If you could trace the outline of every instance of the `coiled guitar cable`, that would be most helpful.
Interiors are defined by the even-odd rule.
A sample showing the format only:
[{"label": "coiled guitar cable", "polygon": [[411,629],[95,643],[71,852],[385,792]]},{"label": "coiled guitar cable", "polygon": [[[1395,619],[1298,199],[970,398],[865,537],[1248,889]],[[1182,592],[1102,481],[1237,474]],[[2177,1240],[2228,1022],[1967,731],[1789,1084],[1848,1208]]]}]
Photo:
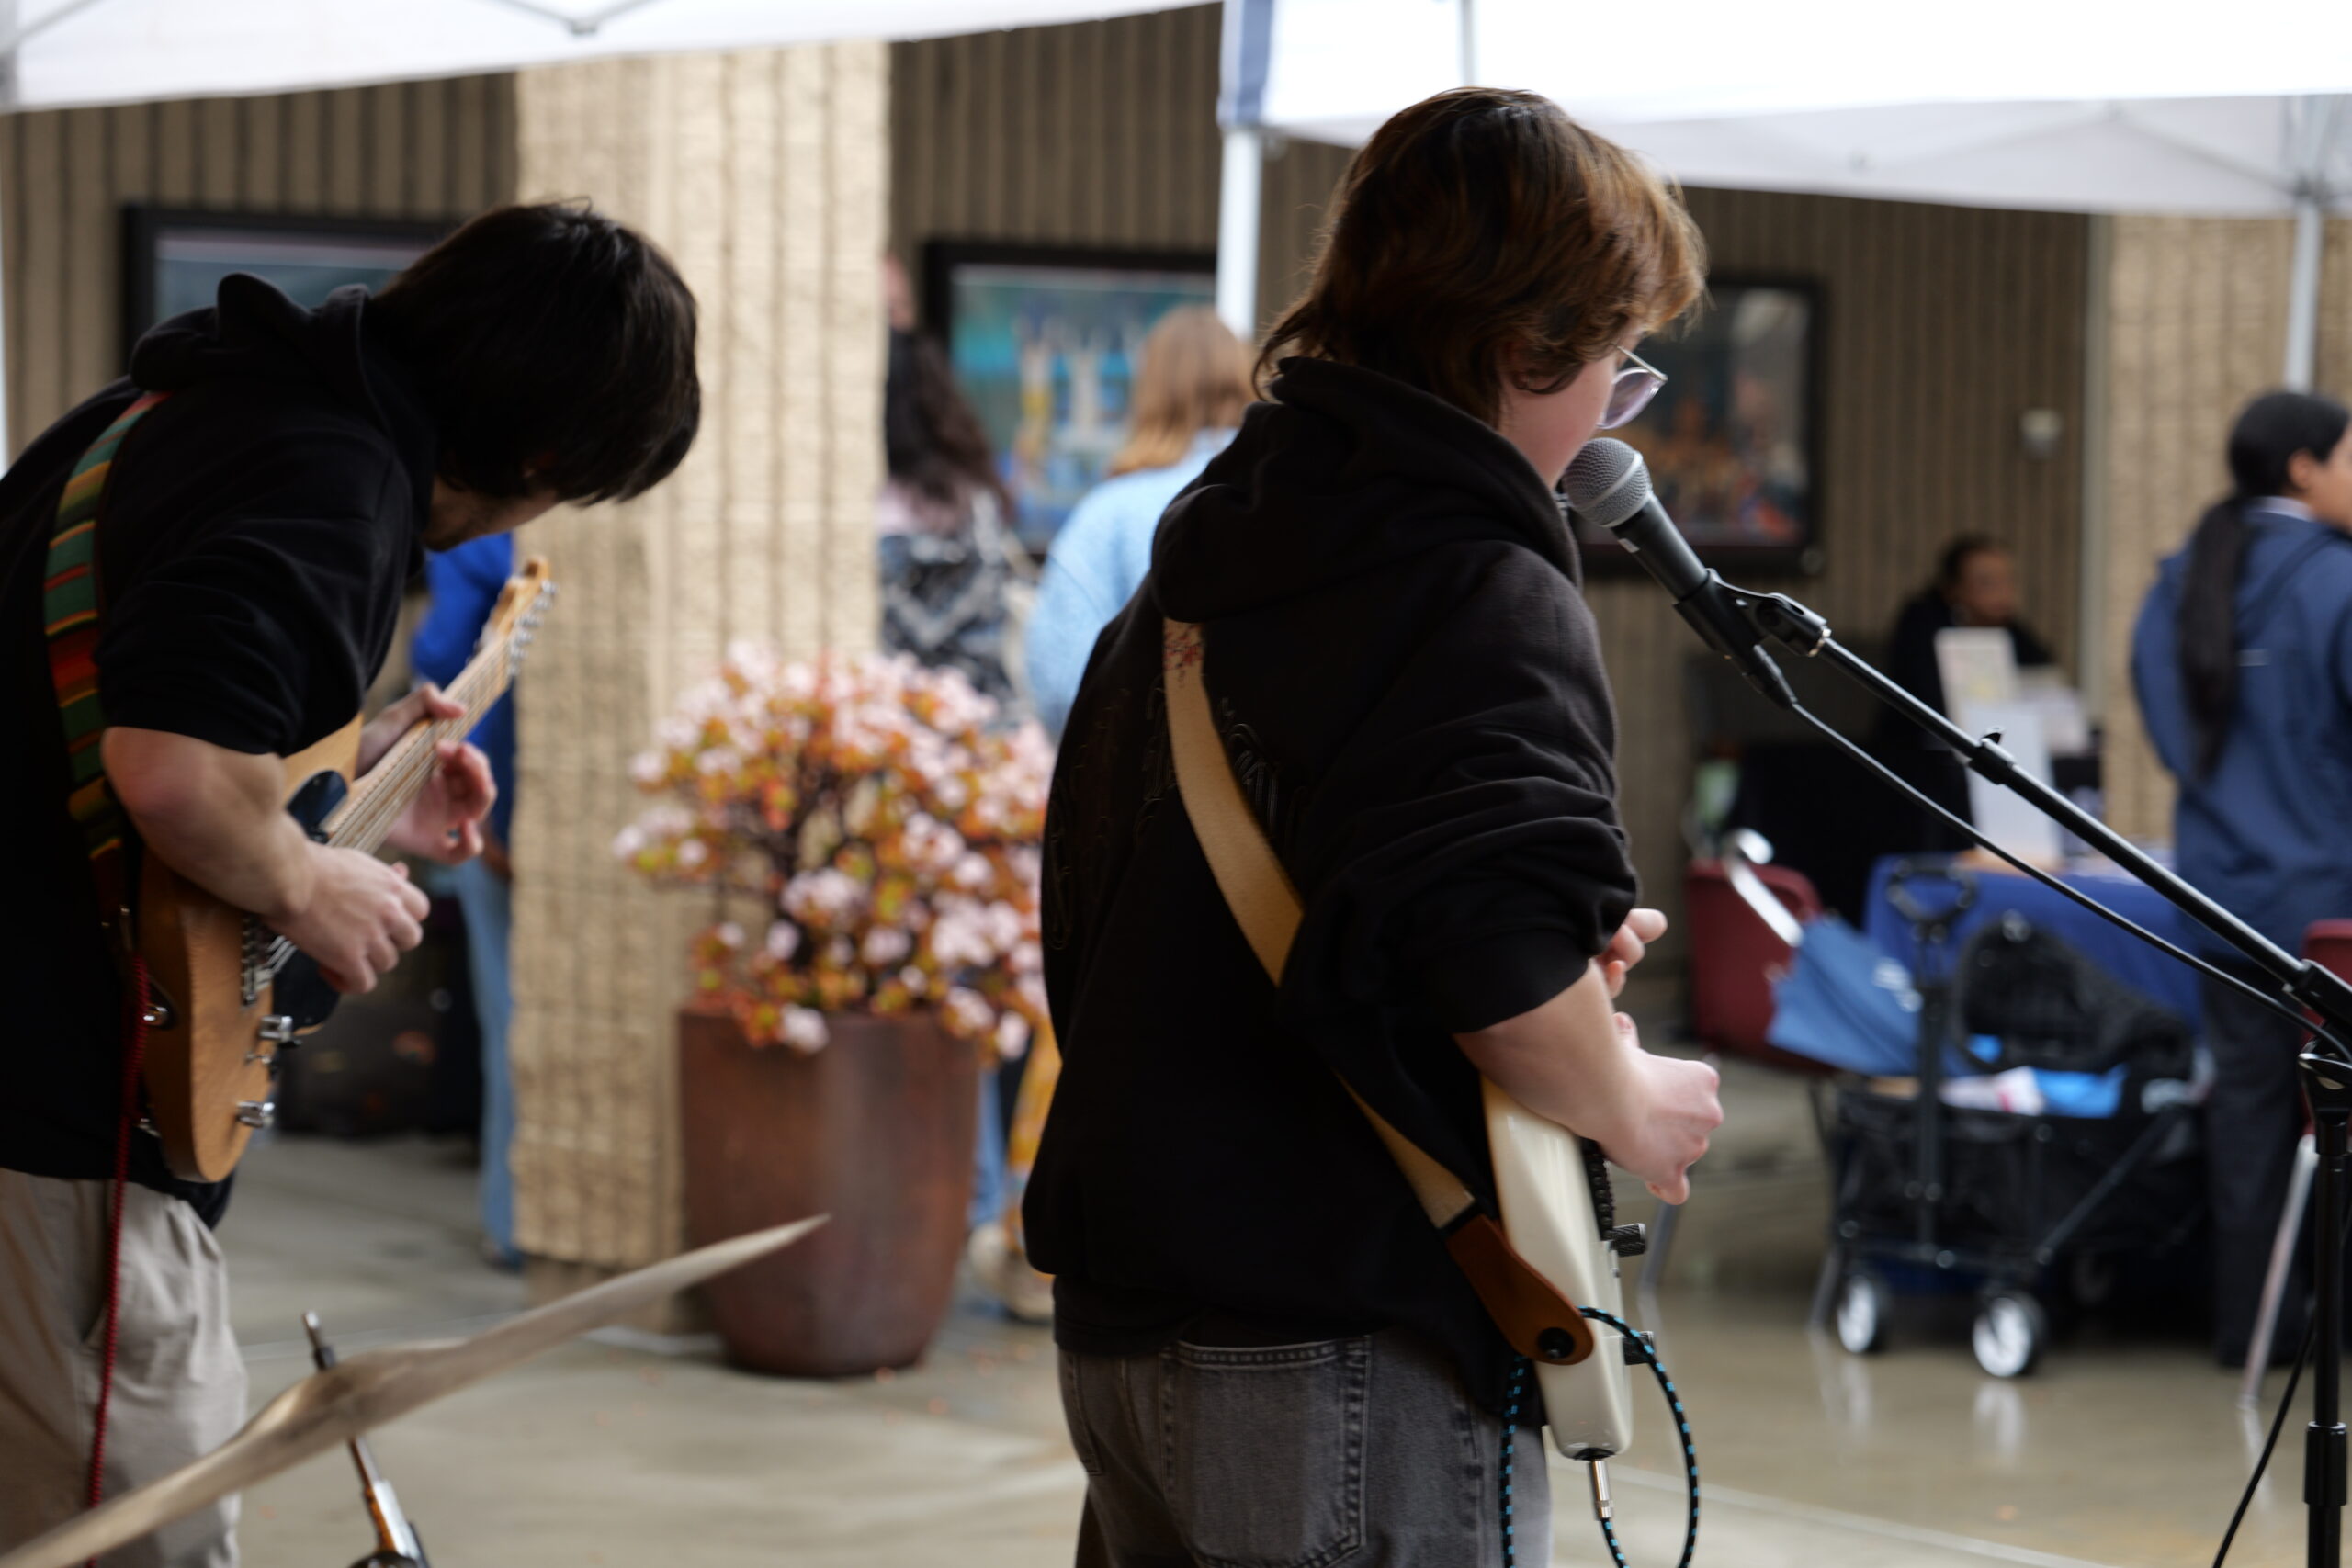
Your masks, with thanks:
[{"label": "coiled guitar cable", "polygon": [[[1580,1314],[1621,1336],[1620,1351],[1629,1363],[1647,1366],[1657,1380],[1673,1418],[1686,1477],[1687,1515],[1684,1544],[1676,1568],[1690,1568],[1696,1551],[1701,1513],[1699,1465],[1688,1416],[1676,1386],[1657,1354],[1654,1338],[1600,1308],[1583,1307]],[[1515,1568],[1514,1497],[1516,1432],[1532,1362],[1522,1356],[1515,1359],[1506,1405],[1500,1462],[1502,1568]],[[1603,1155],[1589,1141],[1583,1147],[1588,1181],[1601,1240],[1614,1250],[1638,1251],[1625,1237],[1638,1238],[1639,1226],[1626,1227],[1623,1238],[1615,1224],[1614,1194]],[[1589,1462],[1595,1516],[1615,1568],[1631,1568],[1616,1534],[1605,1460]],[[1596,1345],[1595,1354],[1607,1353]]]}]

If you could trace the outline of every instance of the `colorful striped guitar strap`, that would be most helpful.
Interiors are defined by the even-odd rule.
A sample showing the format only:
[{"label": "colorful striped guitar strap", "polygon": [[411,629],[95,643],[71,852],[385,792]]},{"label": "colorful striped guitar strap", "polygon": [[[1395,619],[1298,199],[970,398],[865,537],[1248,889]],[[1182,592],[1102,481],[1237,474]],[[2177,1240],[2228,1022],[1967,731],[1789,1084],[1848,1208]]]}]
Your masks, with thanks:
[{"label": "colorful striped guitar strap", "polygon": [[96,662],[102,609],[98,580],[96,528],[113,458],[130,429],[169,394],[150,392],[139,398],[85,451],[63,489],[44,568],[43,611],[50,668],[69,756],[71,774],[70,811],[84,838],[98,897],[101,922],[127,952],[132,939],[126,918],[130,898],[126,865],[127,820],[104,774],[101,744],[105,725]]}]

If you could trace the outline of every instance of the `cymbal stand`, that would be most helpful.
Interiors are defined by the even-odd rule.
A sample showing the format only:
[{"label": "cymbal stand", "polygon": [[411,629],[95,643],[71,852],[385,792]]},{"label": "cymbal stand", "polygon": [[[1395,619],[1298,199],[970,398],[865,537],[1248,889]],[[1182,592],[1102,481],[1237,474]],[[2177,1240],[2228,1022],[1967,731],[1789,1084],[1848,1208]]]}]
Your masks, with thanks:
[{"label": "cymbal stand", "polygon": [[[408,1520],[390,1483],[382,1477],[365,1437],[353,1438],[348,1446],[359,1477],[363,1500],[378,1537],[378,1550],[356,1563],[353,1568],[431,1568],[414,1529]],[[311,1345],[314,1362],[321,1371],[336,1365],[336,1354],[324,1337],[317,1314],[304,1313],[303,1323]]]}]

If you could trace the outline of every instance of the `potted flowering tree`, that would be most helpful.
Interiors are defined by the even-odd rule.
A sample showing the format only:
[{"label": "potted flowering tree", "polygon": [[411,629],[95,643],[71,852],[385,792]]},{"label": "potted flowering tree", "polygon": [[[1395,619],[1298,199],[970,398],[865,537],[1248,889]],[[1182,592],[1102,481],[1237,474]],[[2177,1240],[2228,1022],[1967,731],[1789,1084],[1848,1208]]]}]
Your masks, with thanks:
[{"label": "potted flowering tree", "polygon": [[908,1365],[920,1357],[947,1310],[969,1201],[979,1063],[1018,1055],[1046,1018],[1037,929],[1038,846],[1052,753],[1036,727],[1000,728],[995,706],[958,673],[873,656],[786,664],[755,649],[737,647],[716,680],[689,694],[634,768],[639,784],[658,800],[617,837],[616,853],[654,881],[710,890],[716,917],[693,941],[695,1000],[681,1014],[681,1091],[689,1233],[698,1245],[822,1211],[834,1220],[807,1243],[707,1286],[729,1357],[745,1366],[800,1375],[836,1375]]}]

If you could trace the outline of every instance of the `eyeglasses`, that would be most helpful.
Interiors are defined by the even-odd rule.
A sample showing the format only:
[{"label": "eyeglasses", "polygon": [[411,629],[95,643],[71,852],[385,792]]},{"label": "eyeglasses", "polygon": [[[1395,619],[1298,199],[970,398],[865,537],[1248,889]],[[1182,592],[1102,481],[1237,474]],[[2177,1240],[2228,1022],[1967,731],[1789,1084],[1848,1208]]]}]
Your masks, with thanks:
[{"label": "eyeglasses", "polygon": [[1668,378],[1629,350],[1623,350],[1625,364],[1617,370],[1606,407],[1599,426],[1602,430],[1614,430],[1631,422],[1646,408]]}]

